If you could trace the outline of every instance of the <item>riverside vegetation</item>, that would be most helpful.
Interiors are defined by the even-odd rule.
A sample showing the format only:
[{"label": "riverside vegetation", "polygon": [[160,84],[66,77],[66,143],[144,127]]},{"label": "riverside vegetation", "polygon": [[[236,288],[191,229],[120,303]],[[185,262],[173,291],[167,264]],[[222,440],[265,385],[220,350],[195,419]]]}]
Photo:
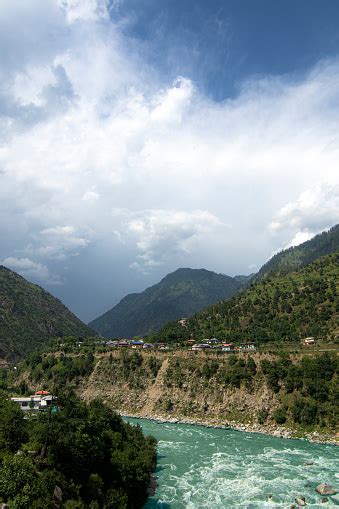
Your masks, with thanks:
[{"label": "riverside vegetation", "polygon": [[[142,436],[141,428],[128,425],[113,411],[99,401],[92,401],[87,405],[69,391],[59,396],[60,413],[43,412],[25,419],[23,413],[17,404],[9,400],[3,395],[0,400],[0,501],[5,501],[10,509],[30,509],[55,508],[76,509],[87,508],[91,509],[108,508],[116,509],[141,508],[145,504],[151,474],[156,465],[156,444],[154,438]],[[2,386],[6,385],[2,376]]]}]

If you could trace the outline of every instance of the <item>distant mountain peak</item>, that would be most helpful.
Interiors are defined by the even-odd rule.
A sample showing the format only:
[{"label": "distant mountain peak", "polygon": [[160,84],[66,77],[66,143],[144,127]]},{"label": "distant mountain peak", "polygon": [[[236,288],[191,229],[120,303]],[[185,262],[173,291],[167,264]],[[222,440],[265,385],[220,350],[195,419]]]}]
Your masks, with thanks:
[{"label": "distant mountain peak", "polygon": [[224,299],[230,298],[238,292],[242,285],[231,277],[205,269],[180,268],[168,274],[158,283],[139,293],[130,294],[121,300],[119,304],[88,324],[95,330],[106,337],[126,337],[141,336],[156,330],[170,320],[179,319],[185,316],[189,316],[208,305]]}]

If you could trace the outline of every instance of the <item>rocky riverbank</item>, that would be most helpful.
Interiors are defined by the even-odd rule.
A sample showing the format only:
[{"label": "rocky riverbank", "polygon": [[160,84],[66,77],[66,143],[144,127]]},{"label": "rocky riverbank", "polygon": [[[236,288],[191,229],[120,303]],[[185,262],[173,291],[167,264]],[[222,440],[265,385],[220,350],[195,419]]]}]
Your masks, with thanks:
[{"label": "rocky riverbank", "polygon": [[330,445],[339,445],[339,438],[335,435],[316,432],[304,433],[286,428],[275,426],[274,425],[264,426],[257,424],[250,425],[248,424],[240,424],[234,421],[224,422],[213,419],[209,420],[186,418],[182,418],[159,415],[144,415],[119,412],[122,417],[129,418],[139,418],[151,420],[160,423],[184,424],[202,426],[207,428],[226,429],[231,429],[241,432],[258,433],[273,436],[278,438],[307,440],[313,443],[318,443]]}]

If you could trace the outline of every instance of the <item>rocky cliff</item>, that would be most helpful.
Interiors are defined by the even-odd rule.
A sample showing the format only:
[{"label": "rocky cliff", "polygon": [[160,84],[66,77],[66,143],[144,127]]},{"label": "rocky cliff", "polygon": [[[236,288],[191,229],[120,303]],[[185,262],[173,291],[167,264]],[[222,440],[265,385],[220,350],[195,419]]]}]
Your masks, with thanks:
[{"label": "rocky cliff", "polygon": [[[291,359],[277,359],[269,354],[243,354],[235,356],[187,352],[180,351],[171,353],[114,351],[97,357],[95,366],[89,377],[77,386],[83,399],[88,400],[99,397],[122,414],[169,420],[182,420],[190,422],[239,427],[272,433],[293,434],[310,431],[334,434],[334,425],[331,419],[332,403],[328,400],[319,409],[319,418],[316,410],[317,400],[312,400],[307,393],[307,379],[301,396],[300,391],[303,375],[299,371],[304,360],[297,356]],[[297,372],[299,390],[288,385],[293,370]],[[301,405],[302,418],[296,418],[298,405]],[[284,364],[286,371],[284,379],[276,374],[282,372]],[[332,372],[326,376],[329,381],[336,376]],[[314,412],[312,419],[308,414]]]}]

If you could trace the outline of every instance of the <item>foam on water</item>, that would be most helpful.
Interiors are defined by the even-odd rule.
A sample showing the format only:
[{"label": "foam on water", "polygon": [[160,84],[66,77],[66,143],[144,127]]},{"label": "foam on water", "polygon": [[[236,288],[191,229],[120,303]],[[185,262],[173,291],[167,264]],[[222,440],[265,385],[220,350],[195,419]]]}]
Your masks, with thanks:
[{"label": "foam on water", "polygon": [[[233,430],[215,429],[179,424],[158,424],[154,421],[129,419],[132,424],[139,423],[146,434],[151,434],[158,439],[158,463],[157,472],[158,488],[155,496],[150,498],[144,509],[220,509],[238,507],[252,509],[280,507],[289,507],[297,495],[305,496],[309,507],[325,507],[320,502],[321,498],[315,491],[315,486],[322,482],[327,482],[333,485],[337,484],[338,449],[333,446],[314,444],[298,440],[287,440],[256,434],[238,432]],[[332,507],[338,502],[331,500],[328,505]],[[311,465],[305,466],[305,462],[315,462]],[[271,493],[273,497],[272,502],[268,498]]]}]

